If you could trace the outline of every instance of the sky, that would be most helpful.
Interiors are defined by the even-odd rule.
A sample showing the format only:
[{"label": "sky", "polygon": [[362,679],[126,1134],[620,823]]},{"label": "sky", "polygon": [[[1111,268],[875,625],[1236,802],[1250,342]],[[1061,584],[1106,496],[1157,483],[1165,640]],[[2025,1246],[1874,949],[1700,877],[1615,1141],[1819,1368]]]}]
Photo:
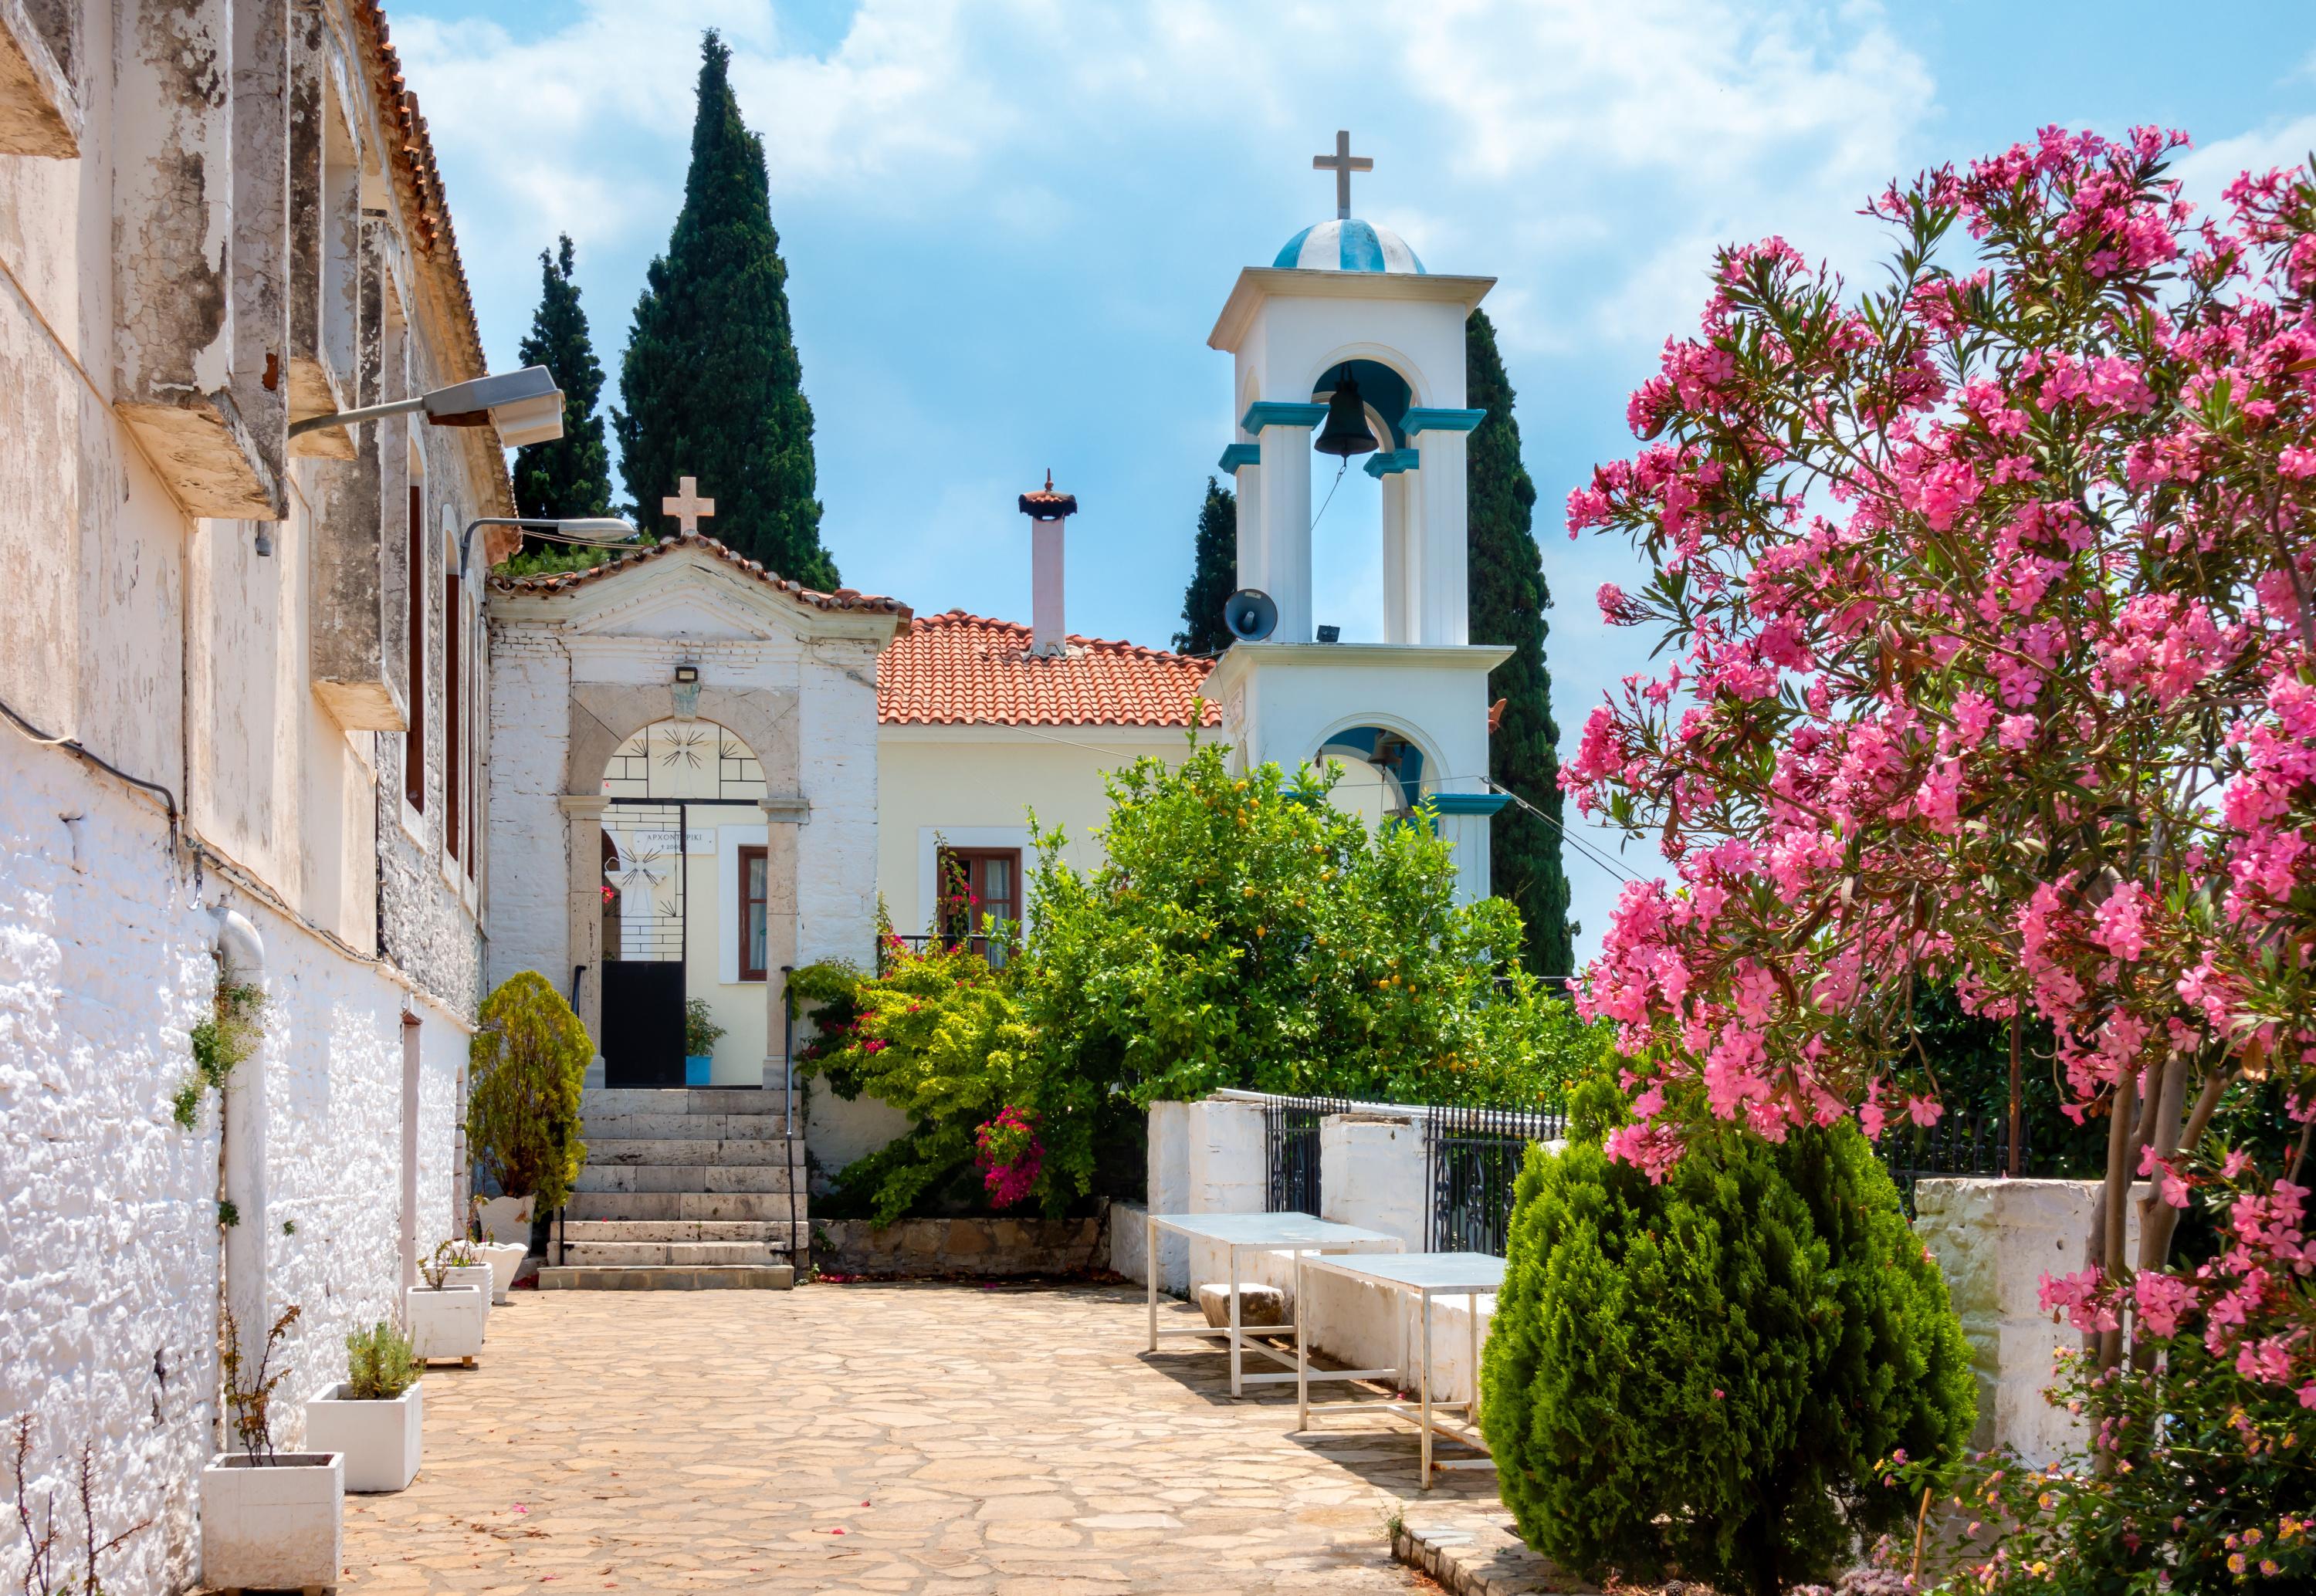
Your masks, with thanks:
[{"label": "sky", "polygon": [[[1553,608],[1547,653],[1564,754],[1607,688],[1647,663],[1647,640],[1601,625],[1592,596],[1604,581],[1635,582],[1636,562],[1621,543],[1567,539],[1561,505],[1595,463],[1631,453],[1623,405],[1668,338],[1694,330],[1715,245],[1777,235],[1861,282],[1872,279],[1889,240],[1856,208],[1893,178],[2001,149],[2053,123],[2115,134],[2141,122],[2185,129],[2197,143],[2180,174],[2208,202],[2237,170],[2303,161],[2316,146],[2316,5],[1957,0],[1813,4],[1762,0],[387,0],[392,35],[432,130],[493,369],[511,368],[539,293],[539,253],[566,231],[610,392],[647,262],[664,247],[681,199],[702,30],[722,31],[744,119],[763,136],[805,386],[814,411],[824,537],[847,584],[937,610],[1029,618],[1029,528],[1014,501],[1047,470],[1083,507],[1068,531],[1070,630],[1164,647],[1179,625],[1198,504],[1231,430],[1231,359],[1205,342],[1237,272],[1333,212],[1332,177],[1309,164],[1343,127],[1376,169],[1354,180],[1353,212],[1403,235],[1431,270],[1499,279],[1486,300],[1510,373]],[[1354,469],[1315,528],[1316,616],[1354,641],[1380,635],[1376,483]],[[1565,858],[1585,956],[1608,926],[1619,879],[1572,847]],[[1588,834],[1632,873],[1661,873],[1650,844]]]}]

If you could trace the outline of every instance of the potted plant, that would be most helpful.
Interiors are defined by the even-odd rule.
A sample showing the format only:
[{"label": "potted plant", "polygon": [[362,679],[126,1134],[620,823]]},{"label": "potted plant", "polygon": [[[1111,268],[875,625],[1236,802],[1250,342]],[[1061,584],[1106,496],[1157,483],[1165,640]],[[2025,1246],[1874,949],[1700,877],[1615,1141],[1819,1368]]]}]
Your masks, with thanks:
[{"label": "potted plant", "polygon": [[687,1000],[685,1006],[685,1086],[706,1086],[711,1083],[714,1045],[727,1031],[714,1023],[708,1005],[703,998],[693,998]]},{"label": "potted plant", "polygon": [[349,1379],[325,1386],[306,1405],[307,1446],[343,1455],[343,1488],[355,1493],[400,1491],[414,1479],[421,1459],[423,1415],[422,1370],[407,1334],[384,1319],[369,1331],[356,1330],[346,1334]]},{"label": "potted plant", "polygon": [[495,1274],[491,1265],[483,1259],[473,1244],[462,1236],[446,1238],[437,1248],[437,1255],[447,1264],[445,1281],[450,1286],[468,1285],[477,1288],[482,1295],[485,1332],[496,1286]]},{"label": "potted plant", "polygon": [[503,1243],[485,1232],[483,1201],[478,1196],[470,1202],[468,1234],[475,1254],[492,1272],[492,1303],[503,1305],[509,1301],[509,1291],[529,1251],[527,1241]]},{"label": "potted plant", "polygon": [[454,1359],[471,1368],[481,1350],[489,1303],[488,1283],[450,1279],[459,1267],[457,1246],[447,1241],[420,1264],[423,1283],[405,1293],[405,1317],[415,1358],[419,1363]]},{"label": "potted plant", "polygon": [[544,1256],[549,1221],[573,1188],[586,1153],[580,1137],[582,1086],[593,1048],[586,1031],[560,994],[538,971],[521,971],[503,983],[484,1003],[471,1048],[467,1130],[469,1147],[485,1181],[509,1197],[531,1199],[530,1256]]},{"label": "potted plant", "polygon": [[223,1316],[222,1362],[232,1430],[241,1450],[216,1455],[202,1471],[200,1508],[201,1579],[209,1586],[230,1590],[334,1588],[342,1576],[343,1457],[336,1451],[278,1452],[271,1433],[271,1397],[289,1371],[273,1368],[275,1351],[300,1313],[293,1305],[271,1326],[254,1371],[247,1370],[236,1321],[229,1311]]}]

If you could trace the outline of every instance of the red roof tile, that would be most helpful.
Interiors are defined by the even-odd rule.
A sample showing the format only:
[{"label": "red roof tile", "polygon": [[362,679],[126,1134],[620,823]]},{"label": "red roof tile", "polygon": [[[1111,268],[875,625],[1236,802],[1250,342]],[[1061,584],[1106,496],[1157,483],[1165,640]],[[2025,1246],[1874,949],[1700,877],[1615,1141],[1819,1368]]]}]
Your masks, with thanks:
[{"label": "red roof tile", "polygon": [[493,575],[490,585],[503,592],[558,593],[582,587],[657,559],[680,547],[697,548],[744,572],[805,606],[827,611],[868,611],[909,617],[913,611],[898,599],[839,588],[833,593],[818,591],[781,577],[705,534],[685,532],[664,536],[655,545],[619,554],[605,563],[583,571],[512,577]]},{"label": "red roof tile", "polygon": [[[878,675],[878,719],[883,723],[1189,726],[1191,706],[1213,663],[1127,643],[1069,636],[1066,654],[1048,657],[1031,654],[1029,627],[955,611],[912,620],[882,655]],[[1219,706],[1206,703],[1200,724],[1219,725]]]}]

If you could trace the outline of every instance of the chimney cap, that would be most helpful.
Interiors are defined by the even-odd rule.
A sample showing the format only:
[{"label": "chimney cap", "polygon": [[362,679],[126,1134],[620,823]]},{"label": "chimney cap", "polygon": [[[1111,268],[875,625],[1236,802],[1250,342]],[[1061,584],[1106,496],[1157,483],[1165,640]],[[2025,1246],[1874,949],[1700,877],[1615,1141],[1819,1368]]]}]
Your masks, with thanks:
[{"label": "chimney cap", "polygon": [[1022,493],[1019,498],[1019,507],[1021,512],[1036,519],[1060,519],[1077,513],[1079,508],[1074,494],[1056,492],[1054,489],[1050,468],[1047,474],[1044,490]]}]

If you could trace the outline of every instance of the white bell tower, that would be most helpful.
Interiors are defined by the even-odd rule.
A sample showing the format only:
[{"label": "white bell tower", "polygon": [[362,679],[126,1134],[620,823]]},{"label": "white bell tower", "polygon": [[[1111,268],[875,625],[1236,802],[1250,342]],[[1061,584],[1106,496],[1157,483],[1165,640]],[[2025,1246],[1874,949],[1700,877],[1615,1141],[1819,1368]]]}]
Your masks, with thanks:
[{"label": "white bell tower", "polygon": [[[1237,483],[1238,587],[1264,590],[1278,606],[1278,626],[1265,640],[1237,643],[1218,660],[1209,683],[1242,767],[1274,761],[1289,770],[1326,752],[1363,760],[1383,771],[1399,810],[1431,801],[1441,833],[1456,845],[1459,897],[1474,900],[1489,892],[1488,818],[1510,800],[1488,785],[1488,673],[1511,649],[1468,644],[1466,436],[1486,415],[1465,408],[1465,321],[1496,279],[1430,273],[1397,235],[1350,216],[1350,173],[1372,168],[1339,132],[1334,153],[1313,163],[1336,174],[1338,217],[1292,237],[1271,265],[1242,270],[1207,342],[1234,357],[1234,437],[1219,462]],[[1381,483],[1384,641],[1368,644],[1314,642],[1311,473],[1314,435],[1344,379],[1354,382],[1374,447],[1363,468]]]}]

